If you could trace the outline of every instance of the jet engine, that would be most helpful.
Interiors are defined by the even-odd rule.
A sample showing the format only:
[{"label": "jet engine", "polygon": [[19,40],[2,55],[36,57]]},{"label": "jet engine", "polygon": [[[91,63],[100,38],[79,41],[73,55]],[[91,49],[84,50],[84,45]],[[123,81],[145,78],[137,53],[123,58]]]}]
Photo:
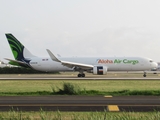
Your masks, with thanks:
[{"label": "jet engine", "polygon": [[94,66],[93,69],[93,74],[98,75],[102,75],[107,74],[107,67],[103,66]]}]

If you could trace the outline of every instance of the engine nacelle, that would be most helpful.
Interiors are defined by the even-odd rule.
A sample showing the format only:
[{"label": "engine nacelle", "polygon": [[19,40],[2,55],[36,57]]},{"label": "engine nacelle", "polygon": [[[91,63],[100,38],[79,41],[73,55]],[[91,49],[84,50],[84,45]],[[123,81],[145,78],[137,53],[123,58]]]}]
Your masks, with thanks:
[{"label": "engine nacelle", "polygon": [[107,67],[103,66],[94,66],[93,69],[93,74],[98,75],[102,75],[107,74]]}]

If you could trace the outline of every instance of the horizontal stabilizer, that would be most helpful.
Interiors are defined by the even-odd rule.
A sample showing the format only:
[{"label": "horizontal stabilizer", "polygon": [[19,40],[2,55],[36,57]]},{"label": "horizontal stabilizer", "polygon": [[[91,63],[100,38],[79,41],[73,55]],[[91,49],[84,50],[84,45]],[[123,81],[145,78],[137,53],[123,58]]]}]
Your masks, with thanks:
[{"label": "horizontal stabilizer", "polygon": [[27,63],[25,62],[15,60],[6,58],[3,58],[11,62],[13,66],[14,65],[18,65],[24,67],[29,67]]}]

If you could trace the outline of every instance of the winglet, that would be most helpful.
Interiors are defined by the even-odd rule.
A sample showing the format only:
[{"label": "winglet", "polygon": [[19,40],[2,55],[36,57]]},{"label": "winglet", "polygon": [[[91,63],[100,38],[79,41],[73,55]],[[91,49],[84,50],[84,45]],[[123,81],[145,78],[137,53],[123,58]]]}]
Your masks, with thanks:
[{"label": "winglet", "polygon": [[48,49],[46,49],[48,53],[52,60],[58,62],[62,62],[60,60],[56,58],[54,54]]}]

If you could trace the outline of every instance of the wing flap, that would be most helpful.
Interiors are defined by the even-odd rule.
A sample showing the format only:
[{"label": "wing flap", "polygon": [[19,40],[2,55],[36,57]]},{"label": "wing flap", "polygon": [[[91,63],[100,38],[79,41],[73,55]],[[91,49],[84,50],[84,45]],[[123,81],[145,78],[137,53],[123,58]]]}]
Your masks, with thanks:
[{"label": "wing flap", "polygon": [[92,69],[93,67],[93,65],[84,64],[71,62],[66,61],[62,61],[60,62],[64,65],[72,68],[73,67],[78,67],[84,69]]}]

